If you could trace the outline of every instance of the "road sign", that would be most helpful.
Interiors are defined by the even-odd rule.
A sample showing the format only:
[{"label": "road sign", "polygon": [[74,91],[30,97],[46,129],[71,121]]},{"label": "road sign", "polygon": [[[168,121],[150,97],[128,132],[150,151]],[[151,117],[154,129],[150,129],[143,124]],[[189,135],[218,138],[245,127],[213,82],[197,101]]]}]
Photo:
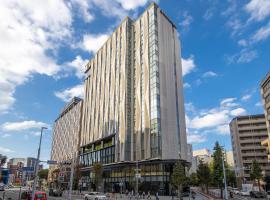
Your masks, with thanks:
[{"label": "road sign", "polygon": [[23,166],[22,171],[30,172],[34,172],[34,167],[24,167]]},{"label": "road sign", "polygon": [[58,162],[53,160],[49,160],[48,159],[47,164],[52,165],[56,165],[57,163]]}]

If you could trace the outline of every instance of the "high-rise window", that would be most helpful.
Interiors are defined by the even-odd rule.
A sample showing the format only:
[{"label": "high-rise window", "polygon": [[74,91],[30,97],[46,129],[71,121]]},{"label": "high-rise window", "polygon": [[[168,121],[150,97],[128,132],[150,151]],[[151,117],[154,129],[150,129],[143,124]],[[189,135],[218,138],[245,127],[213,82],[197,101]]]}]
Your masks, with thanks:
[{"label": "high-rise window", "polygon": [[160,134],[161,130],[160,121],[160,97],[159,92],[160,88],[159,83],[159,68],[158,61],[159,63],[158,52],[158,36],[157,15],[157,11],[155,7],[154,7],[149,10],[149,52],[150,74],[150,90],[151,92],[150,96],[151,102],[150,101],[151,109],[151,143],[150,141],[151,149],[151,157],[156,157],[160,156],[161,152],[161,138]]}]

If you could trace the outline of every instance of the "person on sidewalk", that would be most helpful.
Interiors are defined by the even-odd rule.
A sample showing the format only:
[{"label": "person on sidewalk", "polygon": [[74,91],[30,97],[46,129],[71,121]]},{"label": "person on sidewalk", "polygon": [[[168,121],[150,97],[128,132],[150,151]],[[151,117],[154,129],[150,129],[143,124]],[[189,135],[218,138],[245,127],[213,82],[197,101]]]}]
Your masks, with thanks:
[{"label": "person on sidewalk", "polygon": [[148,192],[147,199],[151,199],[151,195],[149,190]]},{"label": "person on sidewalk", "polygon": [[156,200],[159,200],[158,192],[156,192],[156,196],[155,194]]}]

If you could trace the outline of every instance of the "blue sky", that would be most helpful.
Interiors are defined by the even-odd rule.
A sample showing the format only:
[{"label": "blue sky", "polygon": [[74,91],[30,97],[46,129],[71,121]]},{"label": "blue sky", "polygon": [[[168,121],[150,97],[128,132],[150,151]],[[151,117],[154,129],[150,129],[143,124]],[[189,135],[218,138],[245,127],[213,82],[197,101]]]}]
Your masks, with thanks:
[{"label": "blue sky", "polygon": [[[135,19],[151,2],[147,0],[71,0],[29,1],[25,0],[17,1],[12,0],[3,2],[0,8],[1,19],[0,28],[0,153],[13,157],[36,156],[39,130],[40,126],[48,126],[49,130],[45,131],[41,158],[45,160],[50,158],[51,135],[54,121],[65,104],[73,95],[81,96],[83,92],[82,82],[84,66],[94,53],[126,15]],[[212,149],[216,140],[231,150],[228,123],[234,116],[248,114],[257,114],[263,112],[259,88],[260,81],[270,69],[270,0],[244,0],[240,1],[226,0],[222,1],[214,0],[159,0],[158,4],[177,26],[182,46],[182,55],[184,88],[188,141],[193,144],[193,149],[206,148]]]}]

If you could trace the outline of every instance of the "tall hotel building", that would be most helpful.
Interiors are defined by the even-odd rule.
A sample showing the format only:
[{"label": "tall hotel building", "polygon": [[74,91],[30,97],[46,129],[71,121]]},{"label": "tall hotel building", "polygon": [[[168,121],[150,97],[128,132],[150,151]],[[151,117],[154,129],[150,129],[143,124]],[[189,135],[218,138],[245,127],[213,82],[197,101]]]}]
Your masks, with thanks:
[{"label": "tall hotel building", "polygon": [[259,164],[262,170],[266,175],[270,173],[270,166],[267,159],[267,152],[266,148],[261,145],[261,142],[267,138],[268,136],[265,117],[263,114],[255,115],[240,116],[233,119],[230,123],[231,138],[233,151],[234,162],[236,171],[237,184],[240,188],[243,182],[249,183],[248,182],[252,183],[250,179],[250,174],[249,176],[251,165],[253,160],[256,160]]},{"label": "tall hotel building", "polygon": [[85,100],[83,105],[80,158],[82,166],[83,185],[91,185],[92,167],[94,163],[102,163],[104,172],[104,191],[119,190],[119,182],[124,183],[124,189],[130,189],[134,178],[134,169],[137,162],[141,171],[141,187],[145,190],[158,191],[162,194],[168,194],[170,190],[170,176],[173,165],[180,158],[185,163],[187,158],[187,145],[183,94],[180,47],[176,27],[155,3],[152,3],[135,22],[127,16],[89,62],[86,67],[85,92]]},{"label": "tall hotel building", "polygon": [[262,140],[262,145],[263,145],[267,148],[268,152],[268,159],[270,163],[270,71],[264,78],[261,82],[261,93],[263,101],[263,103],[265,114],[266,121],[268,132],[268,138],[266,138],[263,142]]}]

